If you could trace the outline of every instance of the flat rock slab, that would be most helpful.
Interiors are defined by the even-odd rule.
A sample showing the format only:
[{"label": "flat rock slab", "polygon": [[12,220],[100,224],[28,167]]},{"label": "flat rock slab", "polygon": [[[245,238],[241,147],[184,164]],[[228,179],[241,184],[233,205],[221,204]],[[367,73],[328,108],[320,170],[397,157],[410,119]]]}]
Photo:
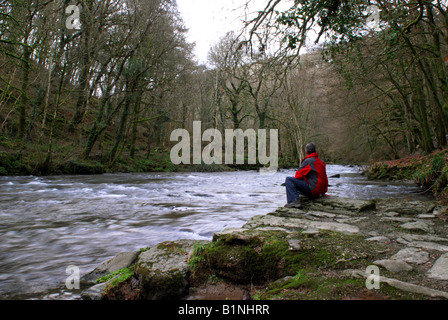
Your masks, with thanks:
[{"label": "flat rock slab", "polygon": [[366,241],[376,242],[383,243],[390,243],[391,241],[390,239],[384,236],[375,236],[373,237],[367,238]]},{"label": "flat rock slab", "polygon": [[398,213],[402,215],[412,216],[416,216],[420,214],[424,214],[429,213],[434,210],[434,208],[435,204],[431,203],[427,204],[426,202],[422,201],[406,201],[404,204],[399,202],[394,203],[387,206],[386,211],[390,212],[394,212]]},{"label": "flat rock slab", "polygon": [[407,223],[411,223],[416,220],[412,218],[400,217],[383,217],[379,220],[382,222],[390,222]]},{"label": "flat rock slab", "polygon": [[332,219],[336,217],[338,217],[339,216],[333,213],[322,212],[312,211],[311,211],[307,213],[307,214],[315,217],[323,219],[327,218]]},{"label": "flat rock slab", "polygon": [[408,263],[422,264],[426,263],[429,259],[429,253],[420,249],[411,247],[412,248],[405,248],[401,250],[396,254],[391,257],[391,259],[404,261]]},{"label": "flat rock slab", "polygon": [[373,263],[377,265],[384,267],[386,269],[391,272],[407,272],[412,270],[413,268],[405,262],[403,261],[388,259],[384,259],[386,260],[378,260]]},{"label": "flat rock slab", "polygon": [[448,280],[448,253],[446,253],[439,257],[439,258],[428,272],[428,276],[431,278],[441,280]]},{"label": "flat rock slab", "polygon": [[407,241],[411,242],[414,241],[420,241],[439,242],[448,243],[448,238],[441,237],[433,235],[427,235],[409,234],[400,234],[400,237]]},{"label": "flat rock slab", "polygon": [[282,228],[286,231],[291,230],[299,231],[314,230],[325,230],[338,232],[346,234],[358,234],[360,231],[358,227],[351,225],[342,223],[317,221],[295,218],[281,217],[270,215],[253,216],[243,227],[249,229],[255,229],[265,227],[269,227]]},{"label": "flat rock slab", "polygon": [[432,242],[420,241],[417,241],[413,242],[409,242],[408,245],[409,246],[425,249],[432,250],[434,250],[442,252],[448,252],[448,246]]},{"label": "flat rock slab", "polygon": [[406,230],[415,231],[432,232],[432,228],[426,223],[421,221],[418,221],[414,222],[410,222],[400,225],[401,228]]},{"label": "flat rock slab", "polygon": [[376,209],[376,205],[375,201],[371,200],[362,200],[345,198],[328,196],[323,196],[316,199],[301,198],[304,210],[313,211],[319,211],[337,213],[345,212],[346,213],[352,212],[353,213],[357,213],[369,210],[373,210]]},{"label": "flat rock slab", "polygon": [[432,214],[419,214],[417,217],[417,218],[422,219],[432,219],[436,218],[436,215]]}]

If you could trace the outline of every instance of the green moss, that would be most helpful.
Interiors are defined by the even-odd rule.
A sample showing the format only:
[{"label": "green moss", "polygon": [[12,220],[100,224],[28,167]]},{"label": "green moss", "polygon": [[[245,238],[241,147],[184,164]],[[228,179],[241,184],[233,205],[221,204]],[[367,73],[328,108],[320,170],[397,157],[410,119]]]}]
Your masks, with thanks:
[{"label": "green moss", "polygon": [[198,243],[194,245],[192,254],[189,260],[188,261],[189,266],[192,272],[194,272],[199,269],[199,266],[204,263],[205,263],[205,259],[203,256],[204,251],[206,246],[208,246],[211,244],[206,244]]},{"label": "green moss", "polygon": [[[306,268],[317,272],[322,269],[332,269],[337,270],[352,267],[368,266],[367,258],[383,248],[381,244],[366,243],[363,237],[354,235],[347,235],[331,232],[322,232],[319,236],[311,237],[298,233],[294,239],[290,239],[285,232],[276,232],[270,231],[263,232],[259,231],[255,233],[247,232],[222,236],[214,242],[197,249],[190,262],[190,266],[195,266],[193,271],[205,274],[214,274],[218,276],[240,284],[259,283],[270,281],[286,276],[294,275]],[[300,241],[300,250],[291,249],[289,242],[291,240]]]},{"label": "green moss", "polygon": [[134,265],[127,268],[124,268],[111,273],[96,280],[95,283],[102,283],[107,282],[112,279],[114,280],[107,286],[110,287],[114,287],[130,278],[134,273],[135,266]]},{"label": "green moss", "polygon": [[279,299],[296,300],[338,300],[342,299],[371,300],[427,300],[425,296],[406,292],[396,289],[386,284],[382,283],[379,290],[367,290],[365,279],[357,279],[341,276],[336,273],[330,274],[317,273],[305,269],[299,271],[296,276],[280,280],[270,284],[264,292],[258,291],[254,298],[260,300],[275,300]]},{"label": "green moss", "polygon": [[280,282],[281,286],[280,284],[277,289],[275,289],[276,285],[275,284],[271,290],[286,289],[298,289],[302,288],[313,289],[317,288],[319,284],[318,283],[316,278],[311,277],[307,274],[308,270],[299,270],[295,276],[289,280],[286,281],[282,283]]},{"label": "green moss", "polygon": [[353,295],[354,292],[358,293],[362,292],[365,287],[365,281],[358,279],[353,279],[342,277],[321,275],[306,269],[298,271],[294,277],[291,277],[277,281],[269,285],[265,292],[260,292],[256,295],[258,299],[267,300],[287,299],[290,300],[310,300],[341,299],[341,298],[349,295]]}]

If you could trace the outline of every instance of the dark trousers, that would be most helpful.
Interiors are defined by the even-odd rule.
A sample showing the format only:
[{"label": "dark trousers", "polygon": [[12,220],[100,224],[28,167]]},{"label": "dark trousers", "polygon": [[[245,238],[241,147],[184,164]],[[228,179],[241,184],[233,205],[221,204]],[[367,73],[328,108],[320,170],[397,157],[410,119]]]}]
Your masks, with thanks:
[{"label": "dark trousers", "polygon": [[312,198],[313,196],[309,187],[309,184],[304,180],[300,180],[293,177],[287,177],[285,182],[286,188],[287,202],[290,203],[298,199],[300,194],[302,194],[308,197]]}]

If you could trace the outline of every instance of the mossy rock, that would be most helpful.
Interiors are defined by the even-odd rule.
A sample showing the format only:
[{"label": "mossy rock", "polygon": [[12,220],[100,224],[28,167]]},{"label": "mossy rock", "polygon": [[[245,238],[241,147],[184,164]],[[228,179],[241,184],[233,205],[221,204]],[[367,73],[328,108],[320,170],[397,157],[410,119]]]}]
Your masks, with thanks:
[{"label": "mossy rock", "polygon": [[[84,275],[81,279],[83,282],[90,283],[94,282],[97,283],[105,282],[104,277],[108,280],[117,274],[134,264],[140,253],[139,251],[133,251],[131,252],[123,252],[103,263],[90,272]],[[99,279],[104,278],[101,280]]]},{"label": "mossy rock", "polygon": [[151,248],[141,253],[136,263],[135,271],[140,280],[140,290],[142,299],[149,300],[156,300],[179,299],[188,294],[190,269],[188,263],[188,259],[192,252],[195,244],[199,243],[199,241],[193,240],[179,240],[177,241],[165,242]]},{"label": "mossy rock", "polygon": [[323,231],[312,237],[299,232],[294,234],[284,231],[264,230],[245,230],[240,232],[230,233],[224,233],[213,242],[204,246],[200,253],[200,259],[195,260],[195,269],[192,274],[196,281],[201,281],[197,278],[213,275],[238,284],[260,284],[273,281],[282,277],[295,275],[300,270],[307,268],[316,271],[326,269],[341,269],[349,267],[364,267],[369,264],[368,258],[376,255],[379,251],[384,250],[384,245],[365,242],[362,236]]}]

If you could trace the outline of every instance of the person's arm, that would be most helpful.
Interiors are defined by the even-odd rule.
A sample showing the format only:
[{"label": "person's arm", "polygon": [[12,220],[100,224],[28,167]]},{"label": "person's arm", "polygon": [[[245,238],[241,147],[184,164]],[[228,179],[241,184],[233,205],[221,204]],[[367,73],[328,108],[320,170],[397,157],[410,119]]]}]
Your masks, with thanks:
[{"label": "person's arm", "polygon": [[312,170],[310,165],[304,162],[300,169],[297,170],[295,176],[296,179],[305,180],[306,177],[311,171]]}]

